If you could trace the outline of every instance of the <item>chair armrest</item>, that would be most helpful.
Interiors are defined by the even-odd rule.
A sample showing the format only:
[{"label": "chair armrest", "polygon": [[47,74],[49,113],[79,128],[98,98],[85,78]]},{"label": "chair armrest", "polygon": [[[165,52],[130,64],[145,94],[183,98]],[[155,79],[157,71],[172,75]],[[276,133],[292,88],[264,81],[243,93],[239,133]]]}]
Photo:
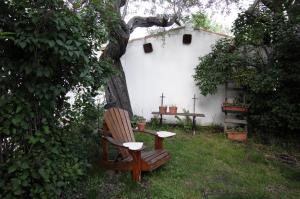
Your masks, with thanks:
[{"label": "chair armrest", "polygon": [[102,138],[106,139],[108,142],[115,146],[125,148],[123,149],[128,149],[128,147],[125,147],[122,142],[120,142],[116,140],[111,137],[110,137],[103,135],[102,134]]},{"label": "chair armrest", "polygon": [[[163,149],[163,142],[164,138],[159,137],[155,131],[149,130],[145,130],[141,133],[145,133],[151,135],[155,137],[154,146],[155,150],[158,150]],[[139,132],[138,130],[134,129],[133,131],[135,132]]]},{"label": "chair armrest", "polygon": [[149,130],[144,130],[144,133],[154,136],[158,136],[156,132],[157,131]]},{"label": "chair armrest", "polygon": [[135,150],[130,149],[130,148],[123,145],[125,143],[120,142],[116,140],[111,137],[106,136],[102,135],[102,139],[103,138],[110,142],[112,145],[126,149],[129,151],[141,151],[146,148],[143,146],[139,149]]},{"label": "chair armrest", "polygon": [[[151,130],[146,130],[146,128],[143,132],[142,130],[142,133],[145,133],[153,136],[157,136],[157,133],[156,132]],[[137,130],[138,129],[133,129],[133,132],[141,132]]]}]

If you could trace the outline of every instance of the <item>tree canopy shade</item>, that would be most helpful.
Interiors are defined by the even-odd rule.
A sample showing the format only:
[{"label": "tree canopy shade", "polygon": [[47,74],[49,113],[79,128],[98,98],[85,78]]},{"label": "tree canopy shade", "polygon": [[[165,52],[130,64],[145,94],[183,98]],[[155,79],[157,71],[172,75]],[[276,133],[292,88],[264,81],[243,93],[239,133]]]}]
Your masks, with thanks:
[{"label": "tree canopy shade", "polygon": [[299,26],[300,6],[298,2],[294,1],[286,1],[279,5],[277,1],[255,1],[256,5],[243,14],[235,21],[234,34],[234,38],[230,39],[220,40],[213,49],[212,53],[200,58],[200,64],[195,68],[196,73],[194,77],[202,94],[206,95],[216,92],[218,85],[223,84],[229,80],[233,80],[246,89],[250,106],[250,120],[254,129],[261,133],[288,135],[299,133],[300,115],[300,99],[298,94],[300,91],[300,41]]},{"label": "tree canopy shade", "polygon": [[100,18],[97,10],[102,8],[100,3],[89,2],[77,10],[70,9],[63,0],[30,1],[26,0],[0,1],[0,119],[0,198],[59,198],[63,189],[79,179],[85,169],[85,160],[79,149],[86,150],[77,143],[83,143],[82,136],[70,131],[74,116],[67,101],[66,93],[76,87],[92,95],[104,84],[106,78],[111,71],[109,63],[99,60],[95,53],[106,40],[106,32]]},{"label": "tree canopy shade", "polygon": [[[106,90],[106,98],[108,102],[116,102],[117,106],[129,111],[130,116],[132,114],[132,110],[127,87],[125,75],[119,58],[126,52],[126,49],[130,35],[137,27],[150,27],[154,26],[163,27],[167,27],[176,24],[180,25],[180,20],[188,13],[189,9],[194,8],[203,9],[214,6],[219,5],[219,9],[225,8],[231,3],[238,2],[234,0],[230,1],[211,1],[203,2],[205,1],[175,0],[168,0],[164,1],[158,0],[151,1],[121,0],[114,1],[107,1],[105,4],[105,8],[101,14],[105,19],[105,23],[109,33],[109,43],[102,55],[101,59],[106,59],[108,58],[113,61],[113,67],[118,73],[110,78]],[[137,6],[138,8],[145,9],[145,13],[155,15],[147,17],[135,16],[125,22],[124,17],[131,6]]]}]

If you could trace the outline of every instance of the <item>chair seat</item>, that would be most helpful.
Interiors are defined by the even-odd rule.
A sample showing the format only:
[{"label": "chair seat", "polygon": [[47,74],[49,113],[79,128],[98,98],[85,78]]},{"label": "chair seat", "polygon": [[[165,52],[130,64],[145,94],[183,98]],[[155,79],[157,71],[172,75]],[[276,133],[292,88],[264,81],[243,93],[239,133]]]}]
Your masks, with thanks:
[{"label": "chair seat", "polygon": [[[166,163],[171,157],[169,153],[166,150],[162,149],[160,150],[146,151],[142,151],[141,155],[142,161],[142,171],[151,171]],[[128,158],[123,159],[123,161],[128,162],[132,161],[132,157],[130,156],[126,157]]]}]

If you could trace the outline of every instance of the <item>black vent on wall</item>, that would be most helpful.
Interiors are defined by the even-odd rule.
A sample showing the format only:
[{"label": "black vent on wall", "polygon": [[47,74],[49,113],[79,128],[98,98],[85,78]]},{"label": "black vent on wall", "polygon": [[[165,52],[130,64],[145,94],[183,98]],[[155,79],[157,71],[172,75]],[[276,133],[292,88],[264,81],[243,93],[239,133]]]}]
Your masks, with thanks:
[{"label": "black vent on wall", "polygon": [[146,53],[151,53],[153,50],[152,44],[151,43],[147,43],[143,45],[144,51]]},{"label": "black vent on wall", "polygon": [[191,44],[192,39],[192,35],[190,34],[184,34],[183,37],[183,44]]}]

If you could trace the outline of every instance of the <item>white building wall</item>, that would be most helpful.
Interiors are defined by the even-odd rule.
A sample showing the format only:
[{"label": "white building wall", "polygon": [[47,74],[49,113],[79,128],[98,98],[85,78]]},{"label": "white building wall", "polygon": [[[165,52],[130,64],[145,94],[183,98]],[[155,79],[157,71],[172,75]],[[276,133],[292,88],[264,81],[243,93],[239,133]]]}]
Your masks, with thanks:
[{"label": "white building wall", "polygon": [[[155,36],[144,39],[139,39],[129,42],[126,53],[121,59],[125,73],[131,102],[134,114],[143,115],[148,121],[153,116],[150,112],[157,111],[160,104],[160,96],[163,92],[166,97],[164,100],[164,105],[177,105],[179,113],[182,109],[186,109],[193,113],[193,97],[194,93],[198,99],[196,103],[196,112],[205,114],[206,117],[197,119],[197,124],[206,125],[213,123],[218,124],[222,123],[224,115],[221,110],[221,104],[224,99],[224,88],[219,89],[219,92],[215,95],[205,97],[201,95],[199,90],[196,86],[193,77],[194,69],[199,62],[199,57],[206,55],[211,51],[211,46],[219,39],[224,36],[200,30],[195,30],[188,32],[184,29],[177,29],[169,32],[164,38],[161,36]],[[182,44],[182,37],[184,33],[192,34],[192,43],[188,45]],[[153,48],[153,52],[145,54],[143,48],[143,43],[152,43]],[[174,120],[174,116],[164,116],[169,122]]]}]

